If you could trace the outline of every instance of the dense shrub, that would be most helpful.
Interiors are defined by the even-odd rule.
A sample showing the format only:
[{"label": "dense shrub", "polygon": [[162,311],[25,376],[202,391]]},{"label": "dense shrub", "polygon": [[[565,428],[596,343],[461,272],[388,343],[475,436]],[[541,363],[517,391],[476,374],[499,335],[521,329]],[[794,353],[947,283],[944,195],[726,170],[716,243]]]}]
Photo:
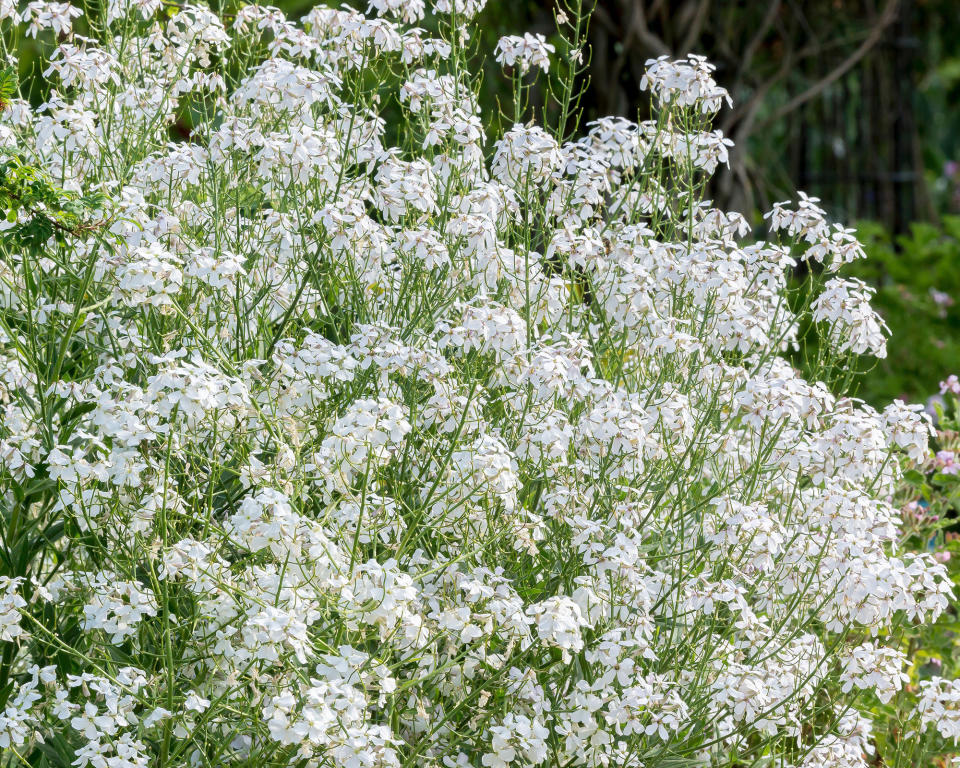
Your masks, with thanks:
[{"label": "dense shrub", "polygon": [[[437,0],[429,10],[441,38],[419,31],[423,1],[373,0],[368,16],[319,6],[296,25],[271,9],[250,6],[225,19],[200,6],[171,7],[148,1],[86,9],[89,39],[70,33],[78,7],[34,2],[19,21],[7,5],[0,14],[43,39],[57,92],[38,110],[16,99],[5,113],[3,201],[9,212],[1,271],[2,523],[0,622],[0,744],[5,765],[107,766],[676,766],[680,765],[867,766],[874,751],[870,711],[902,694],[907,659],[897,640],[908,628],[941,615],[952,587],[942,562],[902,549],[898,511],[888,500],[901,481],[900,455],[925,458],[930,425],[900,401],[879,411],[802,378],[785,359],[802,324],[814,323],[827,343],[811,362],[814,371],[842,371],[857,354],[885,355],[885,336],[865,285],[836,273],[863,253],[852,232],[827,224],[814,199],[779,205],[767,216],[774,241],[746,243],[743,217],[710,208],[700,194],[730,145],[709,123],[728,100],[704,59],[651,61],[645,80],[656,118],[640,125],[608,117],[571,139],[584,20],[574,9],[557,19],[569,42],[555,48],[536,35],[502,40],[495,53],[513,85],[512,128],[487,138],[477,106],[478,67],[466,45],[478,0]],[[958,692],[949,680],[908,699],[911,732],[955,722]],[[800,255],[824,265],[808,307],[788,296],[788,276]],[[554,100],[538,125],[524,107],[536,76]],[[193,131],[172,143],[170,127],[187,110]],[[900,740],[923,760],[923,739]],[[390,108],[403,118],[387,128],[380,113]]]},{"label": "dense shrub", "polygon": [[893,237],[879,223],[860,224],[859,231],[869,257],[853,267],[853,274],[877,288],[874,306],[883,317],[893,333],[886,358],[873,367],[863,366],[865,371],[857,380],[858,393],[870,402],[879,403],[898,397],[922,402],[938,392],[938,383],[957,366],[960,355],[960,271],[956,268],[960,257],[960,217],[944,216],[940,225],[914,223],[909,234]]}]

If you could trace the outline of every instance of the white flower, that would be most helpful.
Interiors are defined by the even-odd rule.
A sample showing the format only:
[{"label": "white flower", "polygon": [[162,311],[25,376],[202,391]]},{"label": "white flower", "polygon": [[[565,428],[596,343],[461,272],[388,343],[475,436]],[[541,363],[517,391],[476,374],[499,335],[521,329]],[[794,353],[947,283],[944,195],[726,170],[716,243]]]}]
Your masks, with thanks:
[{"label": "white flower", "polygon": [[158,609],[155,596],[140,583],[132,580],[126,581],[117,579],[116,575],[108,572],[93,574],[89,585],[92,592],[91,598],[83,607],[83,620],[82,625],[85,630],[101,630],[109,636],[112,643],[119,644],[136,633],[138,624],[145,618],[156,616]]},{"label": "white flower", "polygon": [[542,34],[535,34],[525,33],[522,37],[514,36],[506,36],[499,39],[496,50],[496,60],[503,65],[511,67],[517,66],[522,74],[526,73],[532,68],[538,67],[544,72],[548,71],[550,63],[550,54],[555,52],[554,45],[548,44]]},{"label": "white flower", "polygon": [[532,720],[526,716],[508,713],[499,726],[493,726],[490,730],[492,734],[491,751],[483,755],[481,763],[488,768],[505,768],[519,758],[527,765],[539,765],[547,759],[548,753],[546,741],[549,731],[536,719]]},{"label": "white flower", "polygon": [[183,707],[188,710],[198,712],[202,712],[209,708],[211,701],[200,696],[195,692],[191,692],[186,698]]},{"label": "white flower", "polygon": [[397,17],[408,23],[412,23],[420,20],[424,17],[425,5],[424,0],[370,0],[368,9],[372,10],[376,10],[379,15],[392,15]]},{"label": "white flower", "polygon": [[117,292],[122,301],[130,306],[145,305],[160,307],[172,305],[183,284],[182,261],[156,243],[149,246],[135,249],[128,255],[127,259],[116,268]]},{"label": "white flower", "polygon": [[50,2],[43,0],[35,0],[28,4],[22,15],[22,21],[29,24],[26,35],[35,38],[42,29],[52,29],[56,37],[71,34],[73,20],[83,15],[83,10],[68,3]]},{"label": "white flower", "polygon": [[691,54],[686,60],[670,61],[666,55],[646,62],[646,70],[640,84],[641,89],[649,89],[663,105],[674,104],[685,107],[697,107],[701,112],[710,113],[718,111],[724,101],[733,106],[726,90],[718,86],[711,75],[716,68],[707,62],[704,57]]},{"label": "white flower", "polygon": [[879,700],[887,704],[909,679],[908,675],[902,671],[908,657],[899,650],[879,646],[875,643],[866,643],[852,649],[850,653],[843,661],[841,676],[844,691],[848,691],[855,686],[861,689],[874,689]]},{"label": "white flower", "polygon": [[886,358],[886,335],[889,331],[884,322],[869,305],[875,290],[856,278],[849,280],[834,278],[826,283],[823,290],[811,306],[813,321],[826,323],[830,329],[830,340],[840,352],[850,351],[855,354],[868,353],[879,358]]},{"label": "white flower", "polygon": [[[924,461],[931,430],[918,408],[897,401],[881,411],[802,375],[790,349],[809,320],[820,323],[823,362],[842,374],[852,354],[883,354],[885,326],[869,307],[871,288],[832,273],[863,254],[854,232],[829,223],[817,198],[776,204],[766,218],[773,242],[751,242],[748,220],[702,199],[701,178],[728,162],[732,144],[710,121],[729,98],[702,57],[650,61],[651,120],[599,117],[567,140],[534,120],[500,129],[479,95],[489,91],[471,57],[482,0],[368,0],[367,12],[319,5],[297,23],[276,8],[247,4],[226,15],[202,5],[110,0],[81,38],[72,31],[80,6],[30,0],[22,11],[0,0],[0,17],[39,40],[40,69],[55,87],[43,106],[13,99],[0,122],[0,145],[18,148],[33,174],[67,190],[83,236],[60,230],[40,249],[8,249],[0,263],[0,490],[6,563],[28,577],[0,579],[0,643],[8,677],[0,720],[0,753],[34,764],[49,745],[80,768],[145,768],[165,740],[172,768],[210,761],[255,765],[279,761],[330,768],[624,766],[666,759],[725,766],[757,745],[776,768],[863,767],[874,741],[871,722],[850,706],[863,697],[906,702],[903,652],[880,637],[892,625],[933,621],[951,606],[953,584],[943,563],[904,544],[896,498],[904,460]],[[914,719],[951,739],[960,734],[960,697],[953,682],[924,681]],[[557,54],[542,35],[506,36],[490,55],[524,82]],[[801,258],[823,262],[829,282],[812,303],[793,295],[791,272]],[[60,667],[34,667],[32,658],[57,658]]]},{"label": "white flower", "polygon": [[946,739],[952,739],[955,743],[960,737],[960,687],[955,680],[949,680],[941,678],[935,678],[931,680],[920,680],[919,685],[921,691],[917,709],[922,726],[933,724],[941,736]]},{"label": "white flower", "polygon": [[541,128],[516,125],[497,143],[493,166],[493,174],[498,180],[511,184],[520,191],[529,191],[528,187],[541,185],[560,169],[563,159],[556,141]]},{"label": "white flower", "polygon": [[536,621],[538,636],[546,643],[560,648],[566,651],[580,652],[583,648],[584,644],[581,632],[584,627],[588,627],[589,623],[582,614],[579,605],[569,597],[555,596],[529,607],[528,612]]},{"label": "white flower", "polygon": [[20,624],[21,618],[20,610],[28,604],[18,592],[21,579],[11,579],[7,577],[0,577],[0,641],[13,641],[25,633]]},{"label": "white flower", "polygon": [[485,7],[487,0],[435,0],[434,7],[434,11],[438,13],[455,14],[461,19],[461,22],[470,20],[474,17]]}]

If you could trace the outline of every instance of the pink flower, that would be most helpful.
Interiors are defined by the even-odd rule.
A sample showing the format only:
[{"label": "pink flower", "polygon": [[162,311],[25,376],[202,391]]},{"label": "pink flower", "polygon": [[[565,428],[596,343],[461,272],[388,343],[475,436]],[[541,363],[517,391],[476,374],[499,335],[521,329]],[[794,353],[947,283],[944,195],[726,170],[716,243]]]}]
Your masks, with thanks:
[{"label": "pink flower", "polygon": [[917,501],[912,501],[903,506],[902,511],[905,518],[919,520],[922,516],[922,509]]},{"label": "pink flower", "polygon": [[960,473],[960,464],[956,463],[954,451],[939,451],[936,455],[936,462],[939,467],[941,472],[945,474],[956,474]]},{"label": "pink flower", "polygon": [[956,395],[960,395],[960,379],[956,374],[951,374],[946,380],[940,382],[940,391],[942,395],[950,392]]}]

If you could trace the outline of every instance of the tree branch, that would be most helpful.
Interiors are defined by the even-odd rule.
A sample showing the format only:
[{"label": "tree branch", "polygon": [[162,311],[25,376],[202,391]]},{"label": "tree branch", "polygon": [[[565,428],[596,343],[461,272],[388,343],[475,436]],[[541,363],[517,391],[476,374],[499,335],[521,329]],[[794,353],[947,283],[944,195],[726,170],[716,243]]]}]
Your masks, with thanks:
[{"label": "tree branch", "polygon": [[844,75],[851,69],[879,42],[887,28],[896,18],[898,7],[898,0],[889,0],[877,22],[858,48],[838,66],[804,91],[790,100],[775,112],[762,124],[762,128],[775,122],[823,92],[828,87]]},{"label": "tree branch", "polygon": [[663,40],[651,32],[647,24],[645,7],[641,0],[631,4],[632,12],[630,22],[623,39],[623,48],[625,52],[629,48],[631,38],[635,37],[656,56],[671,54],[671,50]]},{"label": "tree branch", "polygon": [[690,24],[687,34],[684,39],[678,52],[682,55],[693,52],[691,49],[695,42],[699,39],[706,21],[708,17],[711,3],[710,0],[701,0],[696,9],[694,17]]}]

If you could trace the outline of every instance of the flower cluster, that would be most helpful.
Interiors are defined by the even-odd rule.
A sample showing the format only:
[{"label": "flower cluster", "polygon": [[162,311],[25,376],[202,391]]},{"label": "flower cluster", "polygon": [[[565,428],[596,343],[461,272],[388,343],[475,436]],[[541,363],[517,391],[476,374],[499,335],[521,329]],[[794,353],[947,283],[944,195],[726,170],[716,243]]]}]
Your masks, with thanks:
[{"label": "flower cluster", "polygon": [[500,39],[497,48],[497,61],[506,66],[510,67],[517,66],[522,74],[527,73],[531,68],[538,67],[544,72],[548,71],[550,62],[550,54],[555,52],[554,46],[548,44],[542,34],[535,35],[527,33],[523,36],[507,36]]},{"label": "flower cluster", "polygon": [[[862,284],[810,270],[812,304],[791,301],[789,274],[802,257],[836,268],[863,254],[852,232],[830,226],[812,198],[770,212],[771,241],[748,242],[744,216],[716,209],[698,193],[731,146],[709,119],[729,98],[702,57],[649,62],[652,120],[599,119],[570,139],[565,127],[521,121],[488,138],[479,105],[480,71],[464,44],[483,0],[371,0],[367,13],[317,6],[298,23],[258,5],[222,17],[203,5],[114,0],[101,10],[39,0],[2,22],[37,36],[53,91],[38,108],[18,99],[4,115],[3,142],[76,192],[105,192],[110,210],[82,236],[53,238],[42,251],[0,253],[0,765],[193,766],[464,767],[742,765],[867,767],[871,728],[864,700],[903,696],[903,654],[883,641],[893,626],[939,616],[952,587],[940,562],[900,550],[898,511],[886,500],[901,479],[900,455],[927,456],[927,417],[898,402],[880,412],[811,377],[843,369],[852,353],[883,354],[884,329]],[[548,68],[551,45],[529,35],[502,40],[494,56],[531,78]],[[803,326],[825,323],[824,364],[806,380],[788,360]],[[949,731],[957,695],[943,682],[923,691],[919,717]],[[87,19],[94,40],[71,32],[83,12]]]}]

